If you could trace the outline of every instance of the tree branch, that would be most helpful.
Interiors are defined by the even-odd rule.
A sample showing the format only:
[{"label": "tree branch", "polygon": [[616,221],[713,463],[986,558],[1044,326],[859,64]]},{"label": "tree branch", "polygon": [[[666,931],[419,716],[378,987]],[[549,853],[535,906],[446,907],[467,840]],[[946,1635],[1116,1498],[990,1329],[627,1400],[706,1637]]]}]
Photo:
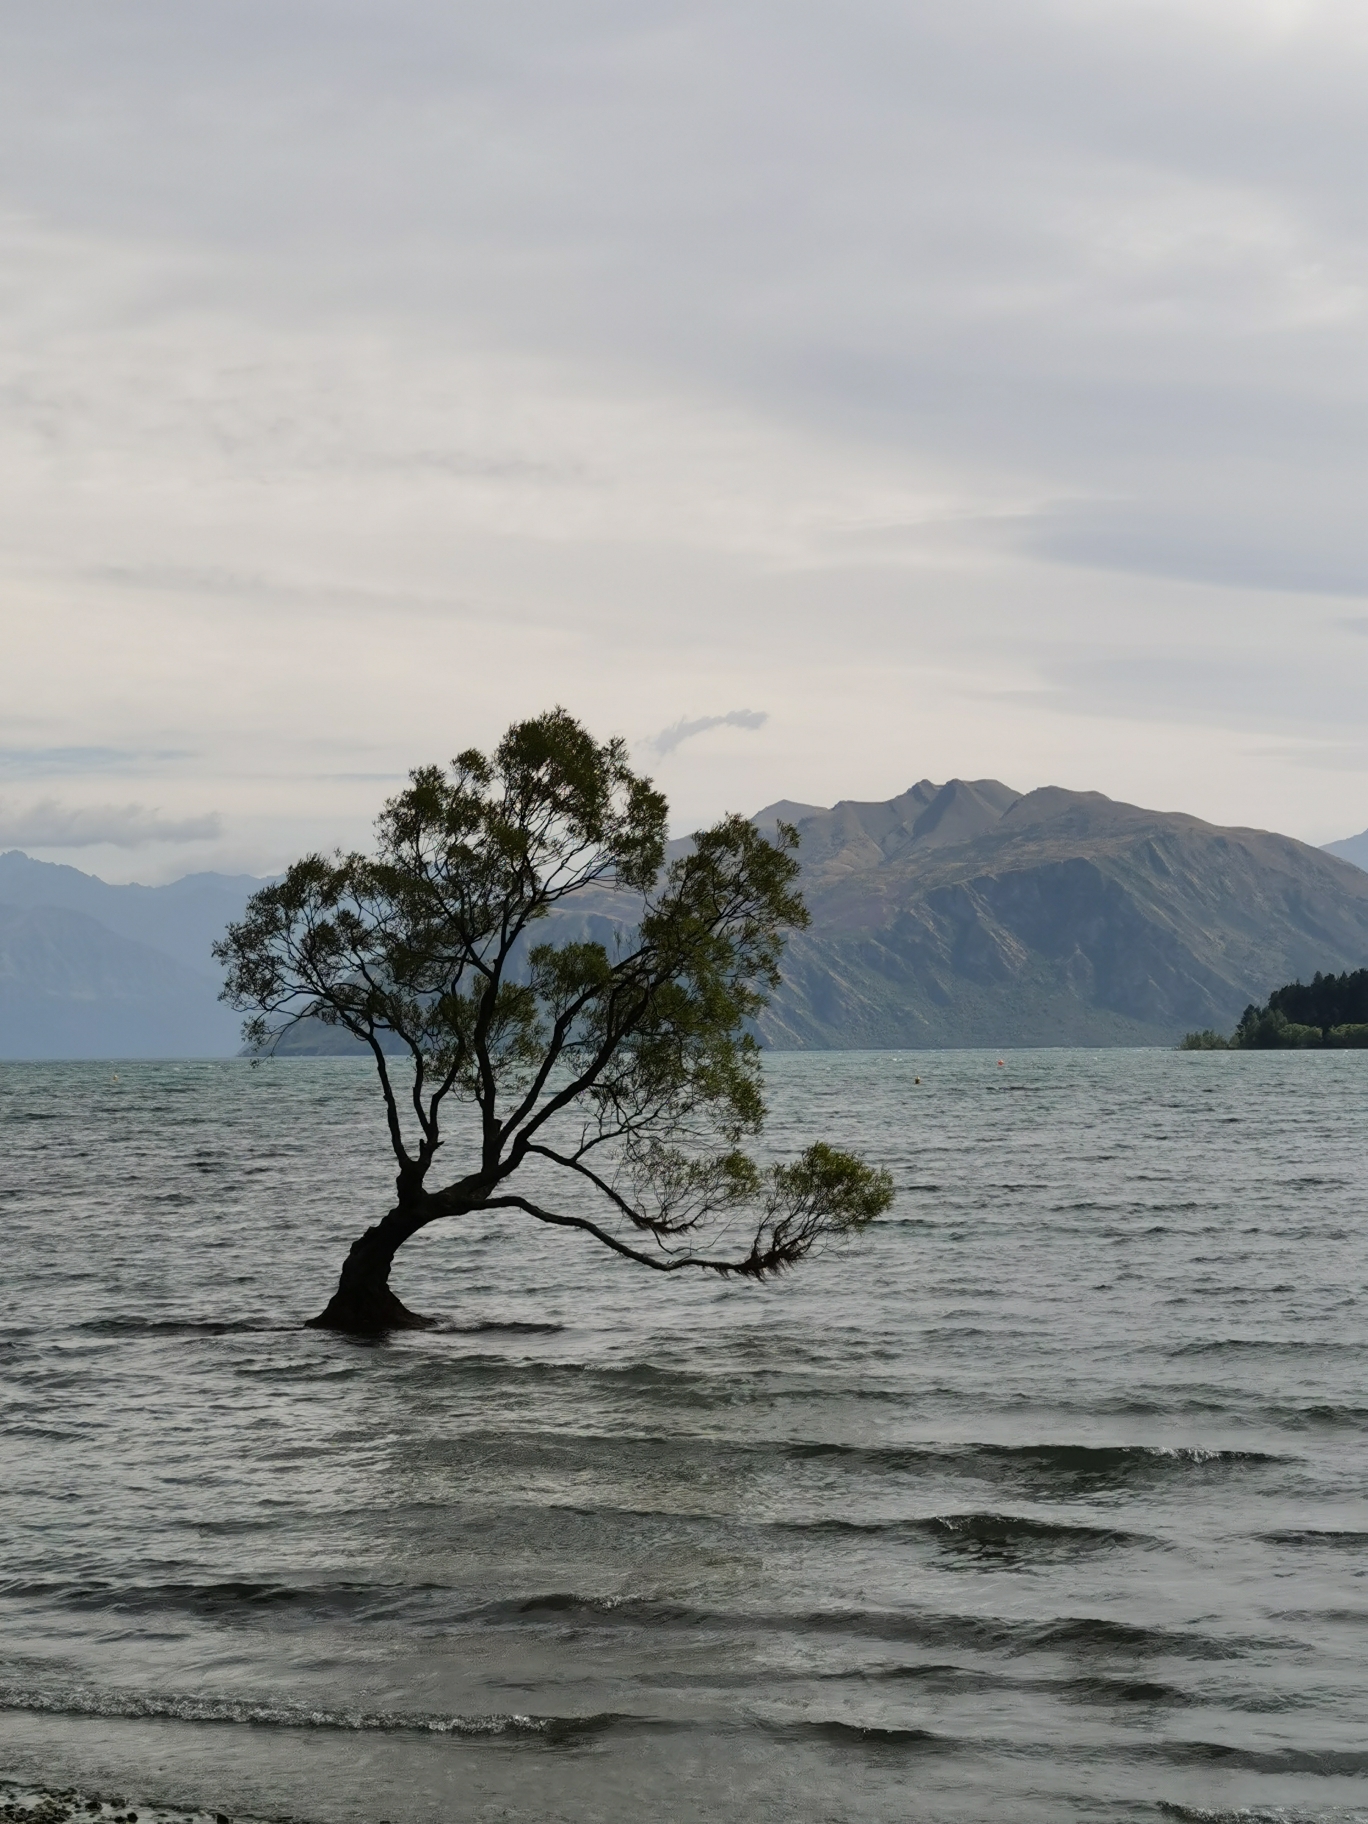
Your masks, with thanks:
[{"label": "tree branch", "polygon": [[650,1255],[630,1246],[588,1218],[550,1212],[523,1196],[508,1195],[486,1200],[479,1208],[516,1207],[547,1225],[577,1229],[590,1234],[607,1247],[625,1257],[658,1271],[671,1272],[692,1267],[726,1276],[760,1277],[772,1268],[758,1266],[756,1249],[742,1261],[721,1261],[693,1255]]},{"label": "tree branch", "polygon": [[543,1145],[533,1143],[526,1150],[585,1177],[631,1221],[635,1227],[658,1236],[681,1233],[696,1225],[694,1221],[681,1224],[670,1222],[668,1218],[652,1218],[637,1210],[613,1187],[576,1157],[562,1155]]}]

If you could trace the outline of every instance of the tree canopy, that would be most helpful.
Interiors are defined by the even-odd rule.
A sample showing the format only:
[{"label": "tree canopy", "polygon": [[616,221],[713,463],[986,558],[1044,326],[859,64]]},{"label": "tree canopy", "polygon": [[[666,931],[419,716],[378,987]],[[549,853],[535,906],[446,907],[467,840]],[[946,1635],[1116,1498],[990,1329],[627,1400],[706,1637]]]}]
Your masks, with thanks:
[{"label": "tree canopy", "polygon": [[[215,951],[226,968],[225,998],[249,1014],[248,1040],[266,1050],[288,1024],[309,1017],[345,1029],[372,1051],[396,1167],[397,1205],[354,1245],[323,1323],[354,1330],[417,1322],[387,1288],[394,1250],[427,1222],[484,1208],[585,1232],[614,1252],[651,1269],[765,1277],[797,1263],[825,1236],[860,1230],[892,1200],[889,1175],[819,1140],[793,1161],[762,1164],[748,1147],[762,1132],[766,1109],[759,1049],[748,1028],[778,981],[784,933],[808,919],[797,885],[796,832],[782,824],[769,841],[741,816],[727,816],[667,858],[667,802],[650,780],[631,771],[621,740],[599,743],[563,709],[512,725],[492,755],[466,749],[447,767],[421,767],[378,817],[376,854],[308,855],[255,897]],[[437,1170],[456,1108],[467,1111],[460,1170]]]},{"label": "tree canopy", "polygon": [[1335,1049],[1368,1047],[1368,968],[1336,975],[1317,972],[1309,985],[1298,980],[1273,990],[1264,1006],[1248,1005],[1230,1040],[1210,1030],[1185,1036],[1184,1049]]}]

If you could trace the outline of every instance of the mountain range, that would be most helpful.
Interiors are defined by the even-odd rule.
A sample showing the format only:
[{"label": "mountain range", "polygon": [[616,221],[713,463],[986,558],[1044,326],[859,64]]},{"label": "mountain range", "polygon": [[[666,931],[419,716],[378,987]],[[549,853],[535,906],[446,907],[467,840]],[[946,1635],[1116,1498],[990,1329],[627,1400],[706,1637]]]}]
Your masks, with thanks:
[{"label": "mountain range", "polygon": [[[1053,787],[1022,794],[996,780],[920,782],[889,802],[842,802],[830,808],[781,801],[756,814],[757,827],[796,824],[811,926],[790,938],[782,987],[759,1024],[763,1041],[778,1048],[1066,1044],[1170,1044],[1192,1027],[1232,1028],[1245,1007],[1287,980],[1368,964],[1368,833],[1319,850],[1276,833],[1222,827]],[[208,947],[263,882],[247,875],[196,874],[162,887],[120,886],[12,851],[0,855],[0,1058],[230,1056],[240,1047],[240,1019],[216,1000],[220,981]],[[298,1035],[292,1050],[338,1049],[339,1034]]]},{"label": "mountain range", "polygon": [[894,1047],[1023,1044],[1169,1044],[1193,1027],[1231,1028],[1246,1005],[1300,975],[1362,966],[1368,959],[1368,871],[1280,834],[1213,826],[1191,816],[1145,810],[1097,795],[1046,787],[1023,795],[994,780],[922,782],[892,801],[821,808],[780,802],[756,816],[762,828],[782,817],[798,828],[810,927],[790,940],[782,986],[761,1024],[771,1045]]},{"label": "mountain range", "polygon": [[113,885],[71,867],[38,861],[15,849],[0,854],[0,1058],[226,1056],[239,1049],[241,1019],[216,1000],[221,982],[209,948],[262,882],[251,877],[202,873],[163,886]]}]

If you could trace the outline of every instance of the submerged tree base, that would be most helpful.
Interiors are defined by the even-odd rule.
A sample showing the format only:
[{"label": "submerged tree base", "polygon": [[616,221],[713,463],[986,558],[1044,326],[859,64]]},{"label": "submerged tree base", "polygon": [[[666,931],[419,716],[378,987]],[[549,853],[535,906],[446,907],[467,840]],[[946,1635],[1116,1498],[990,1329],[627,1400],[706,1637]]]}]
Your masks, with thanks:
[{"label": "submerged tree base", "polygon": [[386,1285],[361,1293],[338,1290],[322,1313],[306,1321],[306,1327],[360,1336],[378,1336],[394,1330],[424,1330],[434,1327],[439,1320],[410,1311]]}]

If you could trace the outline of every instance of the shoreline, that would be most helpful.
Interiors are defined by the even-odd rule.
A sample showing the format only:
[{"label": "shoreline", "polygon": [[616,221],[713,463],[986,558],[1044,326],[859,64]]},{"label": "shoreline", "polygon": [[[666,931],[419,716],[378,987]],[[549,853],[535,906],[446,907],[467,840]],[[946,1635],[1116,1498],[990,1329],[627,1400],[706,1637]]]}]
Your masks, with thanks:
[{"label": "shoreline", "polygon": [[76,1819],[92,1824],[281,1824],[280,1820],[255,1820],[242,1816],[234,1817],[210,1807],[169,1805],[105,1794],[79,1787],[50,1787],[12,1776],[0,1776],[0,1821],[4,1824],[67,1824]]}]

